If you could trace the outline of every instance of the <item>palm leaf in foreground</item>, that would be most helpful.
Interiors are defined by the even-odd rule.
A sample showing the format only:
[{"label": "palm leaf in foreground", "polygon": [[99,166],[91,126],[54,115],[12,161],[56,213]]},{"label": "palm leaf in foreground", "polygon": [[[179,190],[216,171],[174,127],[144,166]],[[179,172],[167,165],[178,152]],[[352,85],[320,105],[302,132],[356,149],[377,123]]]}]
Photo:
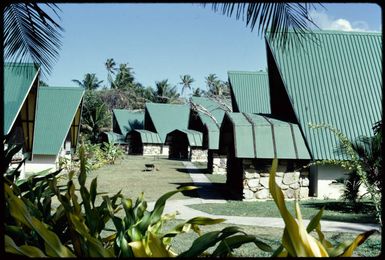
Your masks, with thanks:
[{"label": "palm leaf in foreground", "polygon": [[[302,38],[308,35],[306,33],[312,34],[310,26],[314,26],[319,28],[312,20],[309,14],[310,9],[315,7],[315,4],[301,3],[283,3],[279,2],[275,3],[262,3],[253,2],[249,3],[213,3],[212,8],[215,12],[220,11],[225,15],[231,17],[235,11],[237,20],[241,18],[244,22],[246,14],[246,26],[249,26],[252,31],[257,24],[258,28],[258,34],[263,34],[275,41],[284,48],[291,43],[295,44],[298,43],[302,44]],[[288,33],[291,28],[294,32],[294,34],[290,34]]]},{"label": "palm leaf in foreground", "polygon": [[[36,3],[18,3],[7,5],[4,9],[4,59],[13,62],[24,62],[31,61],[42,65],[45,72],[49,74],[51,71],[53,63],[57,61],[62,43],[61,40],[63,29],[54,19]],[[57,13],[58,6],[54,4],[47,4],[48,10],[51,10],[60,19]]]}]

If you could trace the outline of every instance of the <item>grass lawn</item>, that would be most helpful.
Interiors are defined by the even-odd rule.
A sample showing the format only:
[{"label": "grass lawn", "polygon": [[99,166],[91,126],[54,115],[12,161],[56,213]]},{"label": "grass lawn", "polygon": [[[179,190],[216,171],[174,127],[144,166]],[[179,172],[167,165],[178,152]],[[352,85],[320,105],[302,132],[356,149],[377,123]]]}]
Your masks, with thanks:
[{"label": "grass lawn", "polygon": [[[122,190],[122,195],[135,200],[143,191],[145,200],[150,201],[154,201],[167,192],[174,190],[181,184],[187,184],[191,185],[192,180],[188,174],[181,171],[184,167],[181,161],[172,160],[162,157],[156,159],[152,156],[146,157],[142,156],[124,155],[123,159],[118,161],[113,165],[106,165],[90,173],[87,178],[87,187],[96,176],[97,178],[98,188],[98,192],[106,192],[112,195],[116,194],[119,190]],[[158,170],[150,171],[144,171],[145,164],[153,163]],[[169,199],[182,199],[191,198],[180,193],[177,193]]]},{"label": "grass lawn", "polygon": [[[304,219],[309,219],[317,213],[323,206],[325,207],[322,219],[325,220],[350,222],[369,223],[376,223],[373,204],[368,202],[362,203],[360,208],[357,209],[357,212],[353,212],[353,209],[346,203],[342,201],[330,200],[307,200],[300,202],[301,211]],[[189,207],[209,213],[219,215],[246,216],[271,217],[280,217],[277,207],[273,201],[260,201],[254,202],[232,201],[228,201],[225,205],[221,204],[217,204],[209,203],[211,204],[189,205]],[[287,206],[293,215],[294,213],[294,201],[286,201]]]},{"label": "grass lawn", "polygon": [[[274,250],[279,246],[279,242],[281,239],[283,230],[279,228],[271,228],[237,225],[249,234],[255,235],[263,241],[270,245]],[[358,256],[378,256],[381,251],[381,235],[376,234],[371,236],[367,241],[358,247],[355,253]],[[191,245],[194,239],[195,239],[199,236],[191,231],[188,233],[179,235],[172,241],[172,247],[178,254],[188,249]],[[271,256],[271,253],[265,252],[256,247],[254,244],[246,244],[235,250],[234,256],[239,257],[267,257]],[[329,232],[325,232],[326,239],[327,239],[334,245],[344,241],[351,241],[357,236],[349,233]],[[202,226],[201,229],[202,233],[206,233],[212,231],[218,231],[226,227],[234,225],[226,224],[219,224],[211,226]],[[182,221],[174,220],[168,223],[164,226],[164,230],[168,230]],[[209,248],[209,252],[212,252],[215,248]],[[317,234],[311,234],[315,237],[318,238]]]}]

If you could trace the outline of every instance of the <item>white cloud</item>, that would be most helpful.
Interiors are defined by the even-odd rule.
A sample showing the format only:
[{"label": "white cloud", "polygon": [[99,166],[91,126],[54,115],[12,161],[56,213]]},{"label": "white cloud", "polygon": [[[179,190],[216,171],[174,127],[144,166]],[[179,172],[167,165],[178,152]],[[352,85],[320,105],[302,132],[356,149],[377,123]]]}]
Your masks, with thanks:
[{"label": "white cloud", "polygon": [[351,22],[345,19],[341,18],[337,18],[331,17],[323,11],[319,12],[315,11],[316,10],[311,10],[309,13],[310,18],[312,19],[314,23],[318,25],[321,29],[331,30],[352,31],[366,31],[370,30],[368,24],[364,21],[357,21]]}]

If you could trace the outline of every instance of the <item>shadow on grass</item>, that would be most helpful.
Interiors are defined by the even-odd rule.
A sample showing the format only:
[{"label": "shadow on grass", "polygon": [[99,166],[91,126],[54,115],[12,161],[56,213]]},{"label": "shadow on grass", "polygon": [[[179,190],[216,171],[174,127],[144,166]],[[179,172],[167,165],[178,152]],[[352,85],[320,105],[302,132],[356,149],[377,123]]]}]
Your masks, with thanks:
[{"label": "shadow on grass", "polygon": [[201,168],[177,168],[175,169],[179,172],[190,174],[204,174],[208,173],[208,169],[206,168],[207,169]]},{"label": "shadow on grass", "polygon": [[[347,202],[341,201],[316,201],[312,202],[305,202],[301,203],[301,207],[320,209],[323,207],[332,214],[324,213],[322,219],[326,220],[335,221],[357,222],[362,223],[377,223],[375,215],[375,207],[373,203],[369,202],[359,202],[355,204]],[[334,212],[337,215],[333,215]],[[337,213],[344,213],[340,214]]]},{"label": "shadow on grass", "polygon": [[198,189],[190,191],[184,191],[181,193],[185,196],[195,198],[209,199],[216,200],[229,200],[233,199],[231,195],[230,194],[228,187],[225,183],[211,183],[192,182],[188,183],[170,183],[180,186],[194,186],[198,187]]}]

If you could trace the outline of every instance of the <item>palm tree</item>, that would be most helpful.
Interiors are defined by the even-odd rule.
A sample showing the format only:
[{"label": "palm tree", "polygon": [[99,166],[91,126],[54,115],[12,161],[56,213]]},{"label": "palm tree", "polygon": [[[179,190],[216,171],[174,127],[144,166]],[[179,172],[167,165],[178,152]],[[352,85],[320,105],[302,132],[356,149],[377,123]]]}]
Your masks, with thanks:
[{"label": "palm tree", "polygon": [[216,74],[210,74],[206,77],[205,77],[207,88],[210,89],[213,87],[214,87],[216,81],[218,80]]},{"label": "palm tree", "polygon": [[190,89],[191,91],[191,84],[195,81],[190,75],[186,74],[187,75],[180,76],[181,81],[182,82],[178,83],[182,85],[182,91],[181,94],[182,92],[182,96],[185,89]]},{"label": "palm tree", "polygon": [[108,80],[110,84],[110,88],[114,88],[112,76],[113,74],[114,76],[116,69],[117,71],[116,64],[113,58],[109,58],[111,59],[107,59],[106,63],[105,61],[105,66],[108,74],[107,77]]},{"label": "palm tree", "polygon": [[179,95],[176,90],[176,86],[175,86],[171,88],[170,84],[168,82],[168,78],[164,80],[155,82],[156,86],[156,90],[153,91],[153,96],[157,103],[174,103],[179,97]]},{"label": "palm tree", "polygon": [[104,80],[99,81],[95,73],[87,73],[86,75],[85,73],[84,79],[81,81],[80,81],[76,79],[71,80],[76,83],[81,87],[82,87],[87,90],[94,90],[100,87],[100,86],[103,81]]},{"label": "palm tree", "polygon": [[[258,26],[258,34],[262,34],[261,33],[272,40],[276,40],[284,49],[291,43],[296,44],[302,44],[302,40],[307,35],[303,33],[309,32],[311,36],[312,34],[310,27],[312,25],[319,28],[312,20],[308,12],[318,4],[310,3],[287,3],[283,2],[269,3],[249,2],[251,3],[212,3],[212,8],[214,12],[220,11],[225,15],[231,17],[235,12],[237,21],[241,16],[243,21],[246,13],[246,26],[250,26],[252,31],[257,24]],[[293,30],[295,34],[288,34],[289,29]],[[203,4],[204,8],[207,4]]]},{"label": "palm tree", "polygon": [[205,91],[200,89],[201,88],[197,88],[193,90],[192,96],[199,97],[203,96],[205,93]]},{"label": "palm tree", "polygon": [[134,78],[134,72],[133,72],[131,67],[128,67],[128,63],[124,63],[119,65],[118,73],[117,74],[114,83],[115,88],[120,89],[126,90],[132,87],[133,86]]}]

